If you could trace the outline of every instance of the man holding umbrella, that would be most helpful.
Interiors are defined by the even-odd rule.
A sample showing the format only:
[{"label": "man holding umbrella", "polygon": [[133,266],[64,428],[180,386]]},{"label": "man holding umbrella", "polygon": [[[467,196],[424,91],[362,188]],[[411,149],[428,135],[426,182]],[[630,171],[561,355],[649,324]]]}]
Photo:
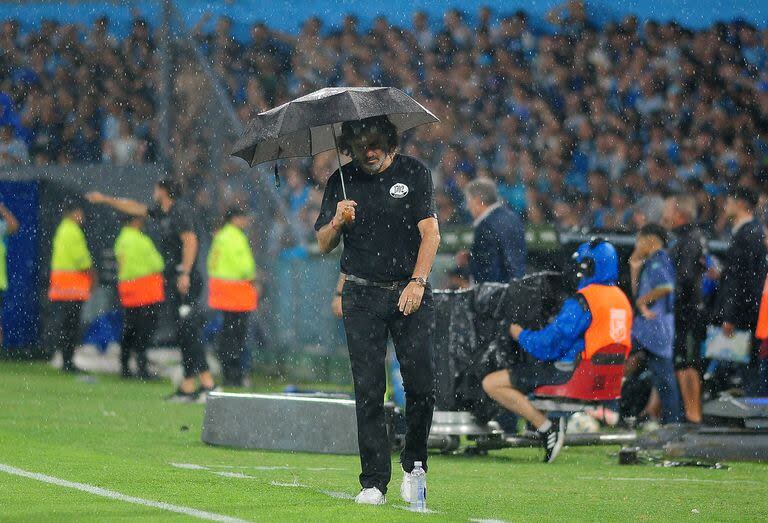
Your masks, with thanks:
[{"label": "man holding umbrella", "polygon": [[355,502],[366,504],[383,504],[391,474],[391,463],[383,403],[386,385],[385,360],[387,339],[391,334],[401,367],[406,395],[407,432],[405,446],[400,457],[404,475],[401,491],[404,500],[410,503],[413,464],[419,460],[427,471],[427,440],[431,424],[434,401],[431,355],[434,311],[430,286],[427,281],[440,241],[430,170],[418,160],[397,153],[398,130],[386,115],[342,123],[339,150],[352,158],[352,162],[340,169],[329,178],[315,230],[319,248],[324,253],[330,252],[344,239],[341,268],[346,280],[343,289],[343,316],[354,381],[361,466],[360,482],[362,489]]},{"label": "man holding umbrella", "polygon": [[[355,501],[365,504],[383,504],[392,469],[383,404],[386,386],[385,359],[387,340],[391,334],[401,367],[406,395],[407,433],[405,447],[400,457],[404,473],[401,494],[410,503],[416,480],[412,473],[417,462],[427,469],[427,443],[434,403],[431,352],[434,317],[431,290],[427,282],[440,240],[430,171],[419,160],[397,154],[398,132],[439,121],[435,115],[399,89],[389,87],[338,87],[321,89],[255,116],[244,129],[232,152],[252,165],[283,158],[310,156],[335,148],[340,167],[328,180],[319,216],[315,224],[317,241],[322,252],[329,253],[344,239],[341,269],[343,277],[342,308],[355,388],[359,444],[362,469],[360,481],[363,488]],[[353,161],[342,167],[338,150],[351,157]],[[280,182],[275,164],[275,182]]]}]

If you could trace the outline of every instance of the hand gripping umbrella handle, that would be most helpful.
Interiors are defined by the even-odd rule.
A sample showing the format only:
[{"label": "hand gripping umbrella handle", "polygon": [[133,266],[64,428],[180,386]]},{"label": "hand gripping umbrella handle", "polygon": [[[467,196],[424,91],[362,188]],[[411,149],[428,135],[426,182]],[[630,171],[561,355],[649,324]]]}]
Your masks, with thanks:
[{"label": "hand gripping umbrella handle", "polygon": [[343,199],[346,201],[347,197],[343,175],[342,167],[335,129],[335,124],[331,124],[332,133],[333,137],[335,150],[339,166],[339,170],[343,195]]}]

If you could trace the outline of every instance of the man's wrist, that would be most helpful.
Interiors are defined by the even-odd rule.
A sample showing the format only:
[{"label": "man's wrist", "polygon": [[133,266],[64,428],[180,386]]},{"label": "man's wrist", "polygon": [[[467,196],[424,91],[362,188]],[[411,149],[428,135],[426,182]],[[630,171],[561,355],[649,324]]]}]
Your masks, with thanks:
[{"label": "man's wrist", "polygon": [[409,282],[417,283],[420,286],[424,288],[426,287],[427,283],[426,279],[422,277],[413,277],[409,279]]},{"label": "man's wrist", "polygon": [[341,231],[342,225],[340,224],[337,225],[335,222],[335,216],[330,222],[331,228],[336,231],[338,232]]}]

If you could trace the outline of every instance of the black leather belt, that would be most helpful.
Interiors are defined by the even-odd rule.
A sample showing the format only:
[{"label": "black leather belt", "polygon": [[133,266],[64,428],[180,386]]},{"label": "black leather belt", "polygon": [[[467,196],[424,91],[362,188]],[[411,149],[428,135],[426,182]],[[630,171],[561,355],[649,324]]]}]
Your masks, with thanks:
[{"label": "black leather belt", "polygon": [[408,285],[408,281],[379,282],[376,282],[357,277],[353,275],[345,275],[345,281],[353,283],[360,285],[365,286],[380,288],[390,290],[396,290],[404,287]]}]

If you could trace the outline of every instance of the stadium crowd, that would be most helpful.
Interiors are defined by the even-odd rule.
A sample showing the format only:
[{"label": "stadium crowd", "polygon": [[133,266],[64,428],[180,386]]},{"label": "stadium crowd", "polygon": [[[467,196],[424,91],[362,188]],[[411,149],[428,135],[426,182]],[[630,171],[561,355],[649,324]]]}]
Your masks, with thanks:
[{"label": "stadium crowd", "polygon": [[[698,199],[700,224],[710,236],[727,235],[723,205],[728,187],[736,183],[761,191],[768,177],[768,32],[737,21],[694,31],[673,23],[640,22],[631,17],[598,27],[590,22],[583,2],[570,1],[565,9],[551,12],[549,31],[531,25],[525,11],[503,16],[485,8],[472,17],[449,9],[440,24],[417,11],[410,27],[395,27],[381,16],[365,31],[351,14],[337,27],[325,28],[318,17],[304,22],[298,35],[280,33],[259,22],[252,27],[248,42],[232,37],[232,20],[219,17],[212,32],[203,32],[209,14],[191,31],[226,87],[239,117],[245,121],[258,112],[321,87],[337,85],[395,85],[414,95],[441,118],[441,124],[418,129],[405,138],[404,152],[425,159],[435,175],[440,221],[445,225],[471,222],[462,194],[468,181],[482,176],[496,180],[505,202],[532,223],[551,223],[560,228],[634,230],[661,217],[664,197],[677,192],[693,194]],[[37,165],[76,162],[126,164],[148,162],[158,159],[156,40],[145,19],[136,18],[126,39],[113,38],[108,18],[98,18],[90,28],[47,21],[36,31],[23,32],[12,19],[0,25],[0,107],[4,107],[0,121],[14,132],[0,134],[1,164],[30,162]],[[190,69],[179,65],[176,77],[177,114],[171,146],[186,152],[174,167],[194,192],[205,192],[217,173],[205,172],[205,143],[191,139],[192,109],[188,109]],[[300,217],[309,237],[325,182],[335,166],[333,156],[291,166],[284,194],[292,213]],[[279,221],[273,234],[278,245],[286,244]]]}]

